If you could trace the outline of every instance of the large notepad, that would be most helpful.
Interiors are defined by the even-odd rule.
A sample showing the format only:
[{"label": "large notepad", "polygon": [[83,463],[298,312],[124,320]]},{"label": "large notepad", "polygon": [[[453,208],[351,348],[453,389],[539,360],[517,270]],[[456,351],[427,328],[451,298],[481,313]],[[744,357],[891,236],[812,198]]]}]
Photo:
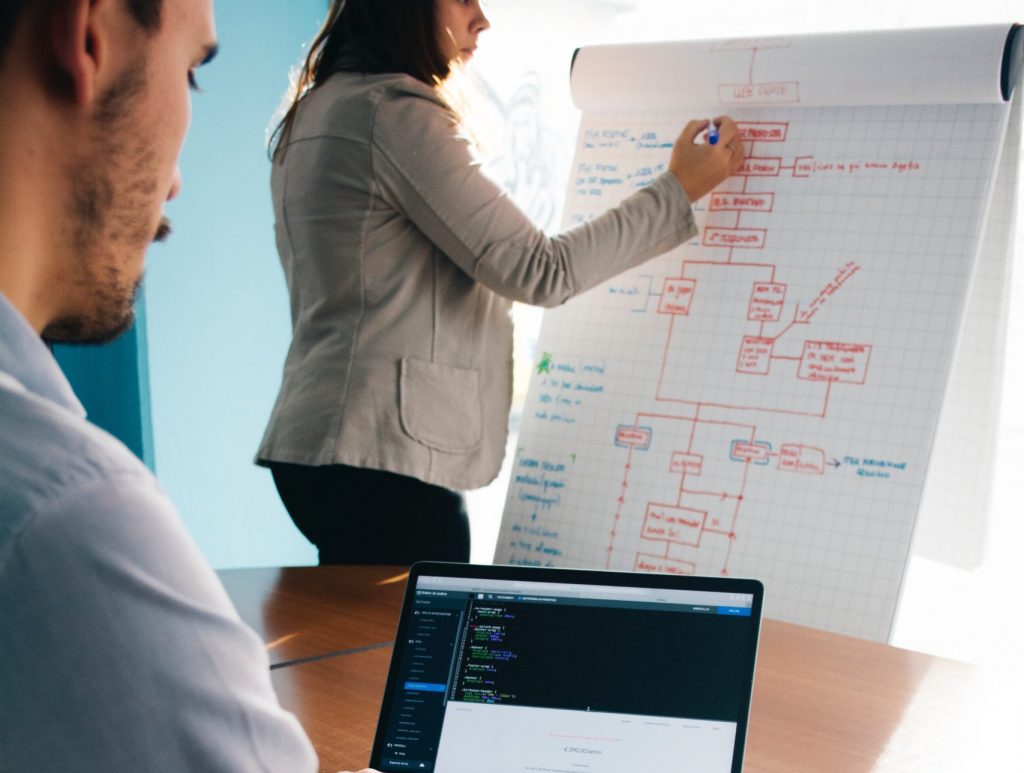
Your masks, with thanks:
[{"label": "large notepad", "polygon": [[574,99],[583,113],[566,207],[566,226],[594,217],[664,171],[672,144],[687,119],[729,114],[739,123],[747,157],[744,167],[699,205],[700,237],[545,314],[495,559],[514,564],[600,567],[683,574],[750,576],[765,582],[767,616],[876,639],[888,637],[915,528],[921,551],[970,564],[981,549],[998,395],[1019,162],[1020,98],[1012,89],[1021,64],[1019,39],[1008,26],[596,47],[578,51],[572,77]]}]

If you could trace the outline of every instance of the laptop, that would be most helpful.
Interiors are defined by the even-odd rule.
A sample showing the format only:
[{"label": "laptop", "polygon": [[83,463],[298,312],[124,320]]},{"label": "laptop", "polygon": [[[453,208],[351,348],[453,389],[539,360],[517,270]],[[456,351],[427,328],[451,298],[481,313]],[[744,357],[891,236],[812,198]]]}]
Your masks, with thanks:
[{"label": "laptop", "polygon": [[763,597],[762,583],[753,580],[525,567],[487,566],[423,562],[411,567],[370,764],[384,773],[413,770],[440,773],[615,773],[649,772],[741,773]]}]

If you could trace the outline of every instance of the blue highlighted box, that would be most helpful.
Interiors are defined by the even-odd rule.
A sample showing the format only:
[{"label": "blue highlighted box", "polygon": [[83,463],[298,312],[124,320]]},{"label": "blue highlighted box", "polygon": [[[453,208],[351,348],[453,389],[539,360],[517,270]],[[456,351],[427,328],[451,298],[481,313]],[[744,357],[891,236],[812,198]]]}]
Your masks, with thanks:
[{"label": "blue highlighted box", "polygon": [[640,451],[646,451],[650,448],[653,434],[653,429],[650,427],[621,424],[616,427],[615,446],[622,448],[634,448]]},{"label": "blue highlighted box", "polygon": [[751,608],[747,607],[717,607],[717,614],[723,615],[740,616],[748,617],[751,616]]},{"label": "blue highlighted box", "polygon": [[404,685],[404,689],[408,691],[439,692],[443,693],[448,689],[446,684],[407,682]]},{"label": "blue highlighted box", "polygon": [[742,439],[736,439],[731,442],[729,456],[732,461],[756,464],[762,466],[767,466],[770,462],[772,447],[771,442],[757,441],[752,442]]}]

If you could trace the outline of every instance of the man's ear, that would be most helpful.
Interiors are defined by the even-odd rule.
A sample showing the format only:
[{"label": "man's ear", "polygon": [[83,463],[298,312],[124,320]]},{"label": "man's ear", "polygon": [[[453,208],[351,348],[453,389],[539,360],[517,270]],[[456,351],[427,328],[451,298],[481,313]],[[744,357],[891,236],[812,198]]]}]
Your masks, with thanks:
[{"label": "man's ear", "polygon": [[59,0],[54,3],[49,22],[49,37],[56,64],[76,103],[81,106],[90,104],[96,95],[98,72],[106,55],[105,41],[98,31],[94,0]]}]

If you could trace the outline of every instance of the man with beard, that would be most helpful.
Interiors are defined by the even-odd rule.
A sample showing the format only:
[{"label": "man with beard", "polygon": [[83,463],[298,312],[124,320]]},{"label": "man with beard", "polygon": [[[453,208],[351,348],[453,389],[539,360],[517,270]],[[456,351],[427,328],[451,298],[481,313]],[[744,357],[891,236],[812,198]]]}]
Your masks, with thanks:
[{"label": "man with beard", "polygon": [[194,71],[215,52],[212,0],[5,0],[0,8],[0,367],[0,771],[313,771],[316,756],[295,718],[281,709],[272,690],[266,653],[258,637],[241,622],[214,574],[202,558],[154,478],[125,447],[89,422],[44,342],[103,342],[129,327],[147,245],[170,232],[161,209],[179,190],[178,156],[189,120]]}]

